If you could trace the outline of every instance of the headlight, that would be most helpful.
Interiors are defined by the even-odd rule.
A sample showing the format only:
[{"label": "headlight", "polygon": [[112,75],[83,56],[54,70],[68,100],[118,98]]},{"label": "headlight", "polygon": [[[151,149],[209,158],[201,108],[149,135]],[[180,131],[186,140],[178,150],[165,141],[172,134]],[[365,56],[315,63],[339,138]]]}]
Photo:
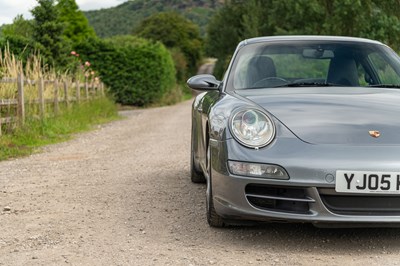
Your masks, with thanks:
[{"label": "headlight", "polygon": [[281,167],[277,165],[265,164],[254,163],[246,162],[232,161],[228,161],[229,170],[233,174],[243,176],[245,176],[267,178],[277,179],[288,180],[289,176],[285,170]]},{"label": "headlight", "polygon": [[271,119],[267,115],[260,111],[256,109],[242,109],[233,114],[231,122],[231,130],[233,135],[237,141],[246,146],[252,148],[259,148],[268,145],[273,139],[275,135],[275,127]]}]

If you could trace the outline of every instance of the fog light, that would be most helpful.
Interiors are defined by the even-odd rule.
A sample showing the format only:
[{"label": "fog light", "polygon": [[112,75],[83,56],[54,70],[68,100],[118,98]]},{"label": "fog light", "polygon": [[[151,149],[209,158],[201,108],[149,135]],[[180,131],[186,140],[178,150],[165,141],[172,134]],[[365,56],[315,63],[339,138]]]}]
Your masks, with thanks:
[{"label": "fog light", "polygon": [[289,177],[286,171],[281,167],[277,165],[263,164],[243,162],[233,161],[228,161],[229,170],[233,174],[242,176],[259,177],[263,178],[280,179],[286,180],[290,178]]}]

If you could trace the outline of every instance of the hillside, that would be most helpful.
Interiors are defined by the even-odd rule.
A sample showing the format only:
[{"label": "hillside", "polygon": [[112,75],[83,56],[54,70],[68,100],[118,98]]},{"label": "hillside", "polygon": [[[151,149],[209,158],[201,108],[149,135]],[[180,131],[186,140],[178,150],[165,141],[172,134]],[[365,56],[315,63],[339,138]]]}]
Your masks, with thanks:
[{"label": "hillside", "polygon": [[176,11],[200,26],[201,33],[204,35],[206,26],[210,18],[218,7],[222,5],[223,0],[137,0],[130,0],[118,6],[106,9],[84,12],[90,23],[93,27],[99,37],[109,37],[124,34],[130,34],[139,24],[143,19],[157,12],[170,11]]}]

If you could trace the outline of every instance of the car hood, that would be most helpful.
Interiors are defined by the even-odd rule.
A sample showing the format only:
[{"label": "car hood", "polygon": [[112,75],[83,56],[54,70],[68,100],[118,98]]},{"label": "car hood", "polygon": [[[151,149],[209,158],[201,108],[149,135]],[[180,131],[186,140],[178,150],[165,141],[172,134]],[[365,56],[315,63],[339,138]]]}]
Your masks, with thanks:
[{"label": "car hood", "polygon": [[[282,123],[300,139],[307,143],[318,144],[343,144],[366,145],[400,145],[400,90],[379,88],[327,87],[325,88],[281,88],[237,91],[235,92],[262,107]],[[371,136],[370,131],[379,131],[380,136],[376,138]]]}]

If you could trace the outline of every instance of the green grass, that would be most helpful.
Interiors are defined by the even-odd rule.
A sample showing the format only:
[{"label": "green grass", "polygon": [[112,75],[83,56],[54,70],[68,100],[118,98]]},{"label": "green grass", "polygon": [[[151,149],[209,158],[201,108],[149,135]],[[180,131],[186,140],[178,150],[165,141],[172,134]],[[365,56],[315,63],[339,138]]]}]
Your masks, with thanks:
[{"label": "green grass", "polygon": [[169,92],[164,95],[158,102],[155,102],[148,106],[146,107],[153,107],[164,106],[173,105],[180,102],[193,98],[192,91],[187,87],[186,83],[177,83],[173,89]]},{"label": "green grass", "polygon": [[61,142],[70,139],[72,134],[87,131],[93,128],[93,126],[115,120],[119,118],[116,105],[110,100],[106,98],[102,98],[70,107],[69,109],[65,108],[58,116],[46,118],[44,120],[34,119],[27,119],[26,123],[22,127],[18,127],[10,134],[5,134],[0,137],[0,160],[5,160],[10,158],[23,156],[31,154],[37,150],[37,148],[46,145]]}]

